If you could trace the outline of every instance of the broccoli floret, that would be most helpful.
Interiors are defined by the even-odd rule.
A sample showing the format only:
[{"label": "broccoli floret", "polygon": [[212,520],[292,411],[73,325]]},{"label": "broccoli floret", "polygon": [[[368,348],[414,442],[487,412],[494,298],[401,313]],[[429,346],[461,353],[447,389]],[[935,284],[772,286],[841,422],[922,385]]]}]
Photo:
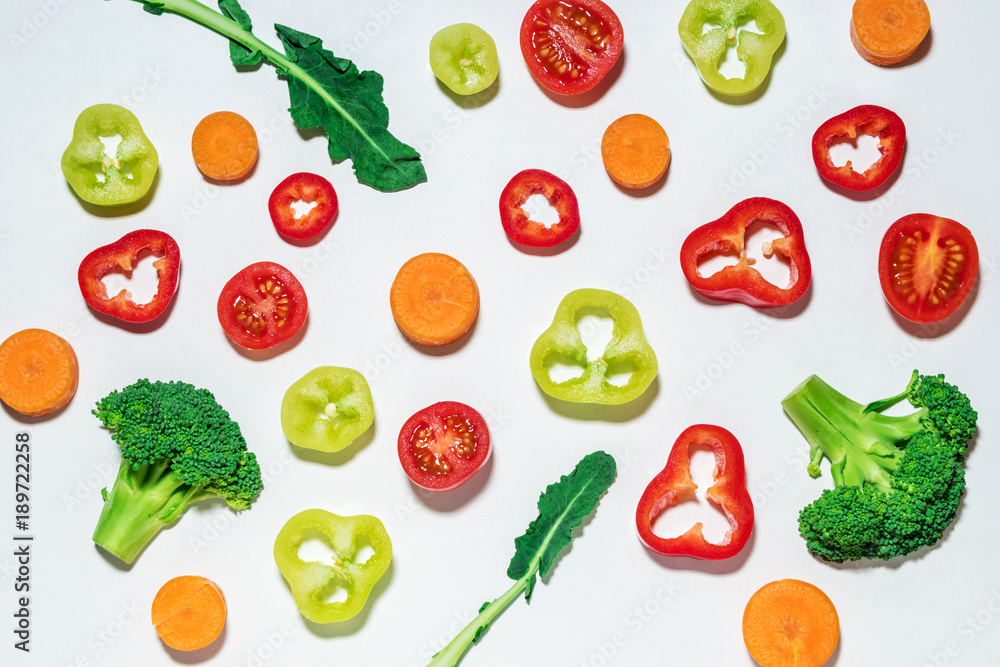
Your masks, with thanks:
[{"label": "broccoli floret", "polygon": [[[977,416],[965,394],[944,380],[944,376],[922,376],[915,371],[904,393],[865,405],[849,400],[816,376],[811,376],[782,401],[784,410],[810,443],[810,476],[819,477],[822,458],[830,459],[835,488],[824,491],[818,499],[800,511],[799,528],[812,554],[831,562],[863,559],[890,559],[935,544],[955,518],[965,488],[964,465],[967,443],[975,431]],[[918,411],[901,417],[883,415],[882,411],[906,398]]]},{"label": "broccoli floret", "polygon": [[248,510],[262,488],[261,470],[254,454],[248,450],[238,425],[216,401],[211,392],[182,382],[152,382],[142,379],[129,386],[112,392],[97,403],[94,413],[121,447],[122,459],[118,475],[110,491],[102,490],[104,504],[93,538],[94,542],[126,563],[131,563],[150,540],[165,526],[177,520],[190,504],[210,497],[220,497],[237,510]]}]

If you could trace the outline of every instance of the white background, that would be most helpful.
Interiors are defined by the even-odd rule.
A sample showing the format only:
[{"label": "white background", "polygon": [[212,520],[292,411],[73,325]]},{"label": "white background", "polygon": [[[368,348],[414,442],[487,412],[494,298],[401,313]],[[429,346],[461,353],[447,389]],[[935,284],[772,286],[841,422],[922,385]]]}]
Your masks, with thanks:
[{"label": "white background", "polygon": [[[227,667],[294,664],[421,665],[488,600],[503,593],[514,540],[535,516],[537,495],[587,453],[603,447],[619,460],[619,479],[531,603],[516,601],[465,659],[465,665],[751,665],[739,631],[744,604],[763,583],[788,576],[810,581],[829,593],[841,616],[837,665],[985,665],[1000,646],[1000,574],[995,566],[1000,459],[995,446],[997,292],[996,157],[997,54],[990,46],[1000,15],[995,2],[930,2],[933,32],[911,64],[882,69],[862,61],[848,40],[850,1],[781,1],[788,35],[762,93],[743,105],[715,98],[702,84],[675,31],[685,2],[614,2],[626,35],[625,53],[604,84],[582,98],[558,99],[537,85],[524,65],[516,37],[528,2],[247,0],[257,35],[276,46],[275,21],[317,35],[334,51],[384,75],[391,132],[423,153],[429,182],[389,195],[356,183],[349,164],[330,165],[323,138],[290,125],[286,87],[269,65],[250,73],[233,70],[225,39],[177,16],[154,17],[127,0],[15,0],[0,8],[4,204],[0,225],[0,336],[38,326],[67,337],[80,357],[80,390],[67,408],[46,419],[28,420],[0,411],[4,476],[14,477],[14,433],[30,432],[32,448],[31,654],[13,650],[14,548],[0,545],[0,627],[5,665],[167,665],[200,659]],[[940,546],[891,564],[830,566],[811,557],[797,531],[797,513],[831,481],[809,479],[802,462],[808,446],[780,409],[780,398],[812,372],[859,401],[897,393],[914,368],[946,375],[970,395],[982,418],[967,464],[968,490],[958,519]],[[220,502],[197,506],[155,539],[130,570],[115,566],[89,539],[119,459],[116,447],[89,412],[96,399],[139,378],[179,379],[210,388],[238,422],[266,472],[266,487],[252,511],[236,516]],[[700,422],[722,424],[740,438],[757,513],[755,534],[740,556],[721,563],[651,556],[634,535],[634,506],[683,427]],[[595,409],[549,401],[528,372],[528,351],[566,293],[581,286],[618,290],[636,304],[659,360],[660,376],[644,397],[620,409]],[[813,267],[813,286],[802,303],[780,314],[701,300],[688,288],[675,258],[686,234],[748,196],[768,196],[787,202],[803,222]],[[309,507],[381,517],[394,543],[394,563],[362,614],[343,625],[315,626],[301,618],[271,556],[273,538],[288,517]],[[916,328],[895,317],[884,303],[875,268],[881,235],[894,220],[918,211],[959,219],[976,234],[982,259],[978,287],[959,313],[940,327]],[[159,152],[160,172],[153,196],[121,213],[81,205],[57,167],[79,111],[102,101],[132,108]],[[90,312],[77,289],[76,272],[83,255],[137,228],[163,229],[178,239],[183,259],[182,283],[169,313],[152,327],[129,328]],[[496,449],[491,465],[460,490],[430,498],[417,493],[400,468],[394,448],[399,427],[413,412],[437,400],[466,401],[490,419]],[[388,305],[388,286],[405,259],[427,250],[449,253],[465,263],[479,283],[483,309],[468,339],[442,351],[417,350],[397,332]],[[908,148],[899,176],[877,196],[849,197],[824,185],[809,156],[812,132],[825,119],[866,102],[893,108],[907,124]],[[351,448],[332,456],[291,449],[281,431],[277,412],[286,387],[320,364],[364,370],[375,395],[376,425]],[[306,332],[274,354],[247,354],[231,345],[216,321],[215,303],[224,282],[245,265],[266,258],[290,267],[306,286],[311,308]],[[567,178],[579,197],[583,231],[571,248],[549,256],[528,254],[507,241],[497,217],[498,194],[512,175],[532,166]],[[147,617],[152,597],[163,581],[181,574],[202,574],[220,583],[231,607],[224,640],[200,656],[180,656],[163,649]],[[599,139],[611,120],[633,111],[656,117],[670,136],[674,159],[662,187],[628,194],[610,182],[599,159]],[[441,26],[473,21],[495,37],[500,57],[500,82],[470,108],[439,85],[427,65],[427,44]],[[258,128],[261,160],[249,180],[228,187],[208,184],[192,164],[189,142],[196,121],[222,108],[237,111]],[[295,247],[277,237],[265,208],[272,187],[296,170],[320,172],[337,187],[341,212],[319,245]],[[13,492],[0,497],[0,540],[13,545]]]}]

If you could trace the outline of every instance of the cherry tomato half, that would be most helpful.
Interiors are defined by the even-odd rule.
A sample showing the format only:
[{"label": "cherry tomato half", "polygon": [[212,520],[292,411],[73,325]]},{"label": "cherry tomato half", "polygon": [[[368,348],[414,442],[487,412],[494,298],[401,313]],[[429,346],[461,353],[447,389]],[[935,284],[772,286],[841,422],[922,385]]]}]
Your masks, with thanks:
[{"label": "cherry tomato half", "polygon": [[308,304],[304,288],[289,270],[274,262],[257,262],[243,269],[227,282],[220,295],[217,306],[217,314],[222,328],[233,342],[247,349],[258,350],[269,348],[294,336],[305,322],[308,311]]},{"label": "cherry tomato half", "polygon": [[540,83],[553,92],[566,95],[580,94],[589,90],[599,83],[615,64],[623,48],[623,30],[620,20],[612,9],[600,0],[538,0],[529,9],[521,25],[520,44],[523,56],[530,71]]},{"label": "cherry tomato half", "polygon": [[896,221],[887,231],[882,241],[879,256],[879,276],[885,298],[894,311],[908,320],[919,323],[930,323],[940,321],[956,311],[972,290],[978,274],[979,258],[977,245],[971,231],[954,220],[926,214],[910,214]]},{"label": "cherry tomato half", "polygon": [[[269,198],[268,205],[270,216],[277,231],[283,236],[297,240],[305,240],[320,234],[329,224],[338,210],[338,199],[333,186],[324,178],[316,174],[305,172],[290,175],[276,186]],[[298,201],[316,204],[299,218],[292,205]]]},{"label": "cherry tomato half", "polygon": [[[574,192],[566,182],[550,173],[539,169],[529,169],[520,172],[513,177],[502,192],[499,204],[500,215],[504,230],[511,240],[522,245],[536,247],[551,247],[568,240],[578,229],[580,222],[578,203]],[[523,207],[531,196],[542,193],[559,215],[559,221],[549,227],[532,219]]]},{"label": "cherry tomato half", "polygon": [[398,440],[398,452],[400,461],[405,472],[414,483],[426,489],[437,491],[450,490],[464,483],[485,464],[491,453],[490,435],[486,422],[479,412],[467,405],[457,402],[438,402],[416,413],[401,428]]}]

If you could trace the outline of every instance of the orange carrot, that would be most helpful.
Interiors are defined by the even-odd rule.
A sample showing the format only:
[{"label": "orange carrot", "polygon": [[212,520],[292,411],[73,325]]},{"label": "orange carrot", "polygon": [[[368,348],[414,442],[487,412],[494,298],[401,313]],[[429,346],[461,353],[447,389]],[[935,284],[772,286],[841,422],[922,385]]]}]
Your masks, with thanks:
[{"label": "orange carrot", "polygon": [[204,577],[187,575],[171,579],[160,588],[153,601],[151,611],[151,619],[160,638],[168,647],[183,651],[191,651],[204,648],[212,644],[221,633],[226,621],[227,605],[221,589],[212,581]]},{"label": "orange carrot", "polygon": [[395,322],[404,335],[416,343],[427,346],[442,346],[456,341],[466,335],[476,321],[479,310],[479,292],[475,281],[466,268],[456,259],[442,253],[427,253],[411,258],[401,267],[390,289],[390,305]]},{"label": "orange carrot", "polygon": [[898,63],[912,55],[929,31],[931,22],[929,10],[924,0],[857,0],[853,6],[850,34],[852,42],[860,55],[866,60],[874,64],[883,66]]},{"label": "orange carrot", "polygon": [[835,607],[826,594],[814,585],[796,579],[783,579],[766,584],[753,595],[746,606],[742,623],[744,641],[751,656],[763,667],[820,667],[833,655],[839,640],[839,619]]},{"label": "orange carrot", "polygon": [[220,111],[208,115],[199,122],[194,131],[192,138],[192,151],[195,163],[200,171],[209,178],[223,181],[239,179],[247,175],[256,163],[258,152],[257,136],[252,125],[240,115],[230,111]]},{"label": "orange carrot", "polygon": [[73,348],[58,335],[42,329],[26,329],[13,334],[0,345],[0,399],[14,410],[27,416],[40,416],[48,414],[66,405],[75,394],[79,379],[78,361]]},{"label": "orange carrot", "polygon": [[671,158],[668,135],[654,119],[641,114],[630,114],[617,119],[606,130],[602,138],[601,151],[603,162],[610,177],[621,186],[631,189],[640,189],[653,185],[665,174]]}]

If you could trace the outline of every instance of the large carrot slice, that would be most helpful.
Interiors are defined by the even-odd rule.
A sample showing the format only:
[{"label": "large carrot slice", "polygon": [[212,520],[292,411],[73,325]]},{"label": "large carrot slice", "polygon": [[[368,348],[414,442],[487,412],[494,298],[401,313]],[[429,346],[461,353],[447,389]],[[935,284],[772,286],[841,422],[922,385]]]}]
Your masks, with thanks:
[{"label": "large carrot slice", "polygon": [[54,333],[41,329],[26,329],[12,335],[0,345],[0,399],[15,411],[28,416],[40,416],[48,414],[66,405],[76,392],[79,378],[78,360],[69,343]]},{"label": "large carrot slice", "polygon": [[240,179],[248,174],[256,162],[258,155],[257,137],[253,127],[245,118],[233,112],[220,111],[208,115],[199,122],[194,131],[192,138],[192,152],[196,165],[203,174],[209,178],[223,181]]},{"label": "large carrot slice", "polygon": [[404,335],[420,345],[431,346],[442,346],[459,340],[470,330],[477,318],[479,310],[479,292],[475,281],[467,269],[457,260],[445,254],[437,253],[427,253],[411,258],[401,267],[390,289],[390,305],[395,322]]},{"label": "large carrot slice", "polygon": [[855,48],[864,59],[877,65],[885,66],[900,62],[912,55],[929,31],[931,22],[929,10],[924,0],[857,0],[853,6],[850,34]]},{"label": "large carrot slice", "polygon": [[746,606],[742,623],[744,641],[751,656],[763,667],[820,667],[833,655],[839,640],[839,618],[831,599],[817,587],[801,580],[784,579],[766,584],[753,595]]},{"label": "large carrot slice", "polygon": [[204,648],[212,644],[221,633],[226,621],[227,605],[222,591],[214,582],[202,576],[184,575],[170,580],[161,587],[152,602],[151,619],[159,636],[168,647],[183,651],[191,651]]},{"label": "large carrot slice", "polygon": [[652,118],[641,114],[629,114],[614,121],[606,130],[602,138],[601,151],[603,162],[610,177],[621,186],[631,189],[640,189],[653,185],[665,174],[671,158],[668,136],[661,126]]}]

